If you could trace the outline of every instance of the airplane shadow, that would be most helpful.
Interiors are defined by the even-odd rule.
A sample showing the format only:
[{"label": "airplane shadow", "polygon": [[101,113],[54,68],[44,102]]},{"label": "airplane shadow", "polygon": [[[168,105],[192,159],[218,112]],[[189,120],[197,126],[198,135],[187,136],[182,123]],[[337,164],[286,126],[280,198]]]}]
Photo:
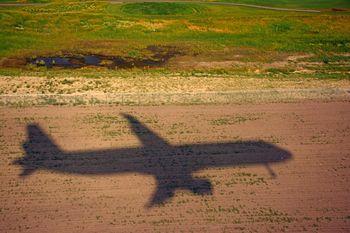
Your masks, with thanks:
[{"label": "airplane shadow", "polygon": [[77,151],[68,152],[61,150],[51,137],[44,132],[38,124],[31,124],[27,126],[28,139],[22,144],[25,154],[23,158],[17,159],[12,163],[22,166],[21,178],[28,176],[38,169],[50,170],[63,173],[70,173],[86,175],[129,173],[137,173],[151,175],[155,177],[157,185],[156,189],[147,206],[148,207],[165,203],[173,197],[176,190],[181,189],[188,190],[195,194],[202,195],[210,195],[214,192],[210,180],[195,178],[192,173],[199,170],[212,167],[229,167],[260,164],[266,166],[272,177],[276,175],[267,164],[284,162],[292,158],[291,153],[275,145],[262,141],[239,141],[228,143],[223,143],[172,145],[150,129],[133,116],[126,114],[122,114],[127,120],[133,132],[142,143],[142,147],[116,149]]}]

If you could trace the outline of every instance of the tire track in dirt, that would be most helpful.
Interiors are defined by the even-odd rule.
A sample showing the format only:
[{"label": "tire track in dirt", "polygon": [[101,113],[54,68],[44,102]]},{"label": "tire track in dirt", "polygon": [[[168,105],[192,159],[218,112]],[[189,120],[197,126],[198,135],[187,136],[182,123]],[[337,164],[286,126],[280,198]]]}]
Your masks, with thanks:
[{"label": "tire track in dirt", "polygon": [[[297,9],[289,8],[271,7],[259,5],[250,4],[246,4],[227,2],[217,2],[195,1],[164,1],[160,0],[158,1],[152,0],[148,1],[148,0],[144,1],[132,0],[113,0],[111,1],[106,1],[114,4],[135,3],[140,2],[138,3],[151,2],[169,2],[190,3],[198,3],[214,5],[219,5],[234,6],[245,7],[261,9],[267,10],[282,11],[300,12],[311,13],[319,13],[322,11],[307,9]],[[0,7],[3,6],[3,7],[14,6],[44,6],[50,4],[48,3],[0,3]]]}]

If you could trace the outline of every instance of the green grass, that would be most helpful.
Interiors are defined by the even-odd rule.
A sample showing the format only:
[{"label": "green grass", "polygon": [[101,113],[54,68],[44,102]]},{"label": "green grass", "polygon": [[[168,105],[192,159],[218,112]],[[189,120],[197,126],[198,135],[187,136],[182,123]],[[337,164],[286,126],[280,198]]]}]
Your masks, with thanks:
[{"label": "green grass", "polygon": [[16,0],[0,0],[0,3],[46,3],[50,1],[51,0],[28,0],[24,1]]},{"label": "green grass", "polygon": [[[331,59],[338,54],[350,52],[350,28],[349,24],[350,14],[346,12],[323,12],[318,14],[310,13],[282,12],[242,7],[232,7],[216,5],[189,3],[146,3],[110,4],[106,2],[90,1],[54,1],[50,4],[44,6],[0,7],[0,60],[5,57],[30,57],[44,54],[83,53],[96,53],[114,55],[143,56],[144,50],[148,45],[169,45],[176,46],[190,56],[195,56],[210,59],[224,60],[234,51],[238,51],[238,55],[244,55],[245,62],[252,62],[263,59],[275,59],[276,55],[290,53],[311,53]],[[278,1],[280,6],[290,7],[294,4],[306,7],[315,1],[289,1]],[[343,6],[349,1],[334,1],[334,7]],[[264,1],[264,5],[276,5],[277,1]],[[332,4],[323,1],[318,1],[325,7]],[[254,1],[245,0],[248,4]],[[10,72],[3,69],[2,73]]]},{"label": "green grass", "polygon": [[350,8],[350,1],[348,0],[262,0],[264,1],[258,0],[219,0],[222,2],[230,2],[239,3],[250,4],[267,6],[276,7],[300,8],[322,9],[323,8]]},{"label": "green grass", "polygon": [[[71,49],[71,47],[86,49],[81,41],[94,40],[96,47],[102,48],[104,41],[114,42],[119,47],[143,47],[148,44],[165,43],[171,43],[184,44],[189,42],[201,48],[214,49],[230,46],[251,47],[263,50],[296,51],[313,51],[317,50],[340,51],[349,52],[349,38],[348,14],[317,14],[301,14],[260,10],[236,7],[215,6],[177,3],[150,3],[115,5],[94,2],[62,3],[56,3],[48,6],[15,8],[0,8],[1,29],[0,38],[1,42],[0,56],[22,52],[25,47],[27,51]],[[172,8],[167,4],[174,4]]]},{"label": "green grass", "polygon": [[121,7],[121,10],[126,13],[136,15],[185,15],[192,14],[196,13],[200,11],[202,7],[198,4],[178,3],[162,2],[164,3],[136,3],[126,4]]}]

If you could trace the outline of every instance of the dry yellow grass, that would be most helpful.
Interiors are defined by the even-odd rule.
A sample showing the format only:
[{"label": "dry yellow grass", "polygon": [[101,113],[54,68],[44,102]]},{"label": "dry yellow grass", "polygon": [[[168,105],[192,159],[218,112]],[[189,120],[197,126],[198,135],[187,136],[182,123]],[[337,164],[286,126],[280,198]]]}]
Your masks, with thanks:
[{"label": "dry yellow grass", "polygon": [[25,94],[48,93],[82,93],[87,92],[130,93],[148,93],[171,92],[191,92],[191,93],[212,91],[213,92],[243,90],[255,90],[279,88],[293,89],[306,88],[350,88],[350,80],[337,80],[327,79],[323,80],[300,77],[301,78],[286,78],[280,79],[256,78],[232,76],[226,77],[221,76],[213,77],[201,77],[191,76],[187,77],[175,76],[166,76],[152,77],[138,76],[125,78],[121,77],[88,78],[80,77],[38,77],[23,76],[19,77],[0,77],[0,93],[5,94]]}]

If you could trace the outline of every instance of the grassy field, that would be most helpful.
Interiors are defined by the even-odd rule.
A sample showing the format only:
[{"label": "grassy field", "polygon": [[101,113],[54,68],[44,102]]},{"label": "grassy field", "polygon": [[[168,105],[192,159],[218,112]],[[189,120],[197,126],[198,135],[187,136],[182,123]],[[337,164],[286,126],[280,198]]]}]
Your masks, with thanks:
[{"label": "grassy field", "polygon": [[263,51],[270,50],[277,51],[310,52],[321,51],[348,52],[349,34],[348,13],[337,13],[309,14],[269,11],[240,7],[216,6],[212,5],[188,3],[149,3],[111,4],[103,2],[88,2],[53,3],[47,6],[5,7],[1,7],[1,42],[0,55],[4,56],[26,52],[31,53],[49,52],[66,49],[87,49],[91,48],[100,51],[109,43],[115,46],[108,46],[108,50],[123,51],[152,44],[167,43],[182,45],[186,43],[200,50],[220,49],[228,47],[246,47],[253,48]]},{"label": "grassy field", "polygon": [[231,2],[236,3],[251,4],[268,6],[277,7],[299,8],[309,8],[313,9],[332,8],[338,8],[340,7],[349,8],[350,4],[350,0],[263,0],[265,1],[257,0],[219,0],[222,2]]},{"label": "grassy field", "polygon": [[[94,1],[85,2],[75,1],[53,1],[48,5],[13,7],[0,7],[0,75],[4,76],[107,77],[164,76],[199,76],[203,77],[220,76],[239,78],[245,77],[285,79],[293,76],[309,78],[339,80],[349,80],[350,25],[349,20],[349,0],[331,1],[266,1],[262,4],[253,0],[240,0],[233,2],[273,6],[299,8],[322,8],[320,13],[283,12],[242,7],[193,3],[140,3],[112,4],[108,2]],[[156,57],[159,64],[151,69],[142,65],[129,69],[109,69],[105,67],[87,67],[76,69],[49,68],[28,64],[28,59],[35,59],[41,56],[79,56],[92,54],[115,57],[125,60],[131,64],[148,61]],[[335,11],[330,8],[344,8],[345,11]],[[165,62],[161,62],[160,54],[166,57]],[[10,92],[5,85],[5,93]]]},{"label": "grassy field", "polygon": [[0,0],[0,3],[46,3],[50,2],[50,0]]},{"label": "grassy field", "polygon": [[[265,1],[257,0],[205,0],[202,2],[228,2],[244,4],[261,5],[265,6],[278,7],[301,8],[309,8],[313,9],[328,8],[340,7],[349,8],[350,2],[349,0],[263,0]],[[54,0],[0,0],[0,3],[4,2],[5,3],[9,2],[26,3],[32,3],[55,2],[59,2]],[[124,0],[124,2],[142,2],[144,1],[130,0]],[[181,0],[172,0],[175,2],[181,2]],[[198,2],[198,0],[186,0],[189,1]],[[161,0],[155,0],[155,2],[161,2]]]}]

